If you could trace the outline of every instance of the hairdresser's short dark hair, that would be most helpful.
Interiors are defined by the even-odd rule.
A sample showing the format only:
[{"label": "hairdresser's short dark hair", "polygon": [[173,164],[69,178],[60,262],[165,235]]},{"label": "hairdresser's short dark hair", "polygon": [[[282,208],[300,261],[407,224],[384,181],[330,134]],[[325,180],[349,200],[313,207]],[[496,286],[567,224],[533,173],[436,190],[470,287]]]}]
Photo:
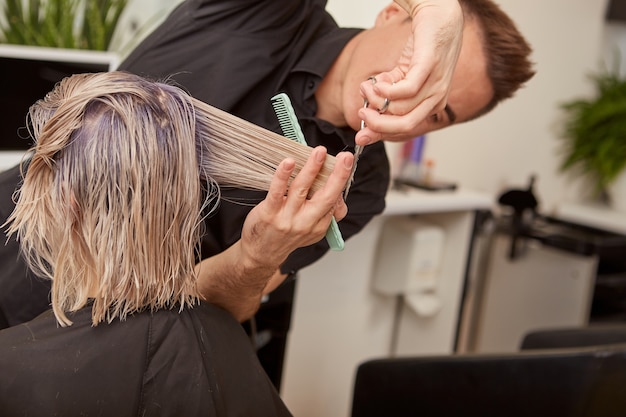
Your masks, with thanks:
[{"label": "hairdresser's short dark hair", "polygon": [[492,85],[494,94],[489,103],[477,114],[473,118],[486,114],[502,101],[513,96],[515,92],[535,74],[532,63],[529,59],[532,49],[512,20],[497,4],[490,0],[459,0],[466,20],[474,19],[478,22],[481,32],[483,46],[487,59],[487,68],[488,76]]}]

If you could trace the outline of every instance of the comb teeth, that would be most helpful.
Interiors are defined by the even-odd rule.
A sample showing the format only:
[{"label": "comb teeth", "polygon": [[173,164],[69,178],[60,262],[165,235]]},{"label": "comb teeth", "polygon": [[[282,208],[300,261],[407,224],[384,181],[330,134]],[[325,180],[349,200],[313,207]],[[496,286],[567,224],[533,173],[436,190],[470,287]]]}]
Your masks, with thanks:
[{"label": "comb teeth", "polygon": [[286,94],[280,93],[272,98],[272,104],[284,136],[290,139],[295,140],[300,143],[307,145],[305,140],[289,98]]}]

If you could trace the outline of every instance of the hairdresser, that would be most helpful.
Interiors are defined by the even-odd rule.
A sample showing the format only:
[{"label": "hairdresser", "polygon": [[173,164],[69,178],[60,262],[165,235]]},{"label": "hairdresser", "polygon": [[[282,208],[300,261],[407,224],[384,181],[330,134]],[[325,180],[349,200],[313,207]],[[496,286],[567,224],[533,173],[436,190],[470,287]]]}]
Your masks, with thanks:
[{"label": "hairdresser", "polygon": [[[373,27],[367,30],[340,28],[326,11],[324,0],[186,0],[122,62],[121,69],[158,78],[171,77],[195,97],[235,115],[276,132],[281,131],[269,100],[277,93],[285,91],[290,97],[307,141],[311,146],[324,145],[331,154],[354,147],[355,141],[366,146],[359,160],[354,183],[347,198],[348,215],[339,223],[343,236],[347,239],[360,231],[373,217],[382,212],[389,179],[389,167],[382,140],[401,140],[475,118],[489,111],[500,101],[511,96],[532,74],[528,57],[531,50],[508,16],[489,0],[418,0],[393,2],[379,12]],[[210,287],[223,289],[230,311],[240,319],[251,316],[258,307],[263,293],[273,292],[270,299],[291,299],[295,280],[282,281],[322,257],[330,248],[322,241],[295,251],[277,268],[260,268],[267,282],[263,289],[246,287],[246,281],[252,276],[244,269],[213,265],[214,277],[203,280]],[[207,220],[202,252],[207,263],[214,262],[213,255],[226,252],[243,239],[259,237],[241,235],[242,226],[252,207],[264,199],[265,194],[241,190],[224,191],[220,209]],[[0,272],[0,284],[24,273],[24,267],[14,262],[18,255],[9,248],[0,256],[15,273],[11,278]],[[8,201],[17,179],[0,182],[3,199]],[[261,309],[256,315],[257,323],[274,320],[273,313]],[[24,308],[25,296],[14,297],[14,308]],[[43,301],[40,296],[28,298],[27,304]],[[274,251],[270,238],[266,245],[266,254]],[[33,289],[38,284],[27,281]]]},{"label": "hairdresser", "polygon": [[[363,143],[370,142],[359,162],[354,184],[347,199],[349,214],[339,225],[345,239],[351,237],[384,208],[384,197],[389,181],[389,166],[382,143],[374,143],[387,133],[399,131],[398,126],[410,119],[423,119],[426,115],[443,112],[450,81],[460,48],[463,17],[457,0],[417,1],[401,1],[392,4],[383,11],[374,29],[363,32],[357,29],[340,29],[324,8],[325,2],[320,0],[282,1],[188,1],[181,5],[126,58],[119,68],[140,74],[160,77],[171,75],[195,97],[261,126],[281,132],[269,99],[280,91],[290,96],[308,144],[326,146],[331,154],[354,147],[355,130],[359,128],[362,116],[368,126],[357,138]],[[225,191],[220,210],[208,219],[202,256],[210,256],[224,251],[239,240],[241,227],[252,204],[262,201],[264,194],[235,190]],[[274,275],[265,292],[271,291],[289,275],[319,259],[329,248],[324,240],[295,251]],[[384,107],[383,93],[389,95],[391,102],[400,112],[410,110],[401,120],[386,120],[391,114],[382,115],[374,109]],[[397,42],[387,42],[385,52],[378,43],[386,36],[399,35],[397,22],[399,15],[413,35],[407,46],[408,32]],[[251,315],[258,306],[258,297],[248,301],[242,297],[242,316]],[[375,89],[360,89],[360,84],[375,74],[377,82]],[[359,115],[365,97],[369,100],[371,109]],[[421,54],[413,54],[412,45],[420,46]]]},{"label": "hairdresser", "polygon": [[[389,182],[389,165],[382,142],[376,142],[385,134],[397,130],[402,121],[386,121],[375,108],[383,109],[385,98],[377,94],[390,94],[391,106],[412,111],[406,118],[419,118],[443,111],[450,81],[461,43],[463,16],[457,0],[399,1],[386,8],[372,32],[355,29],[340,29],[326,11],[324,0],[267,0],[257,1],[205,0],[186,0],[122,62],[120,68],[139,74],[159,77],[170,76],[197,98],[251,122],[281,133],[270,99],[282,91],[290,97],[307,142],[312,146],[324,145],[331,154],[354,147],[355,133],[363,117],[367,125],[378,125],[380,130],[366,129],[358,139],[369,143],[359,161],[354,183],[347,198],[349,213],[339,224],[344,239],[349,239],[384,209],[384,198]],[[247,285],[252,275],[239,269],[225,268],[222,277],[203,280],[209,291],[226,287],[222,299],[213,302],[222,303],[240,319],[252,317],[259,307],[262,296],[271,293],[269,300],[246,327],[259,333],[273,335],[270,345],[259,344],[259,357],[273,381],[280,386],[282,357],[295,285],[293,278],[281,286],[286,277],[295,277],[297,271],[321,258],[329,248],[325,239],[295,251],[271,273],[265,288]],[[207,219],[207,232],[203,239],[202,256],[208,258],[207,263],[219,262],[222,258],[210,258],[215,254],[229,252],[241,242],[241,228],[251,207],[265,199],[263,193],[240,190],[223,190],[222,202],[216,213]],[[378,90],[360,90],[360,84],[371,76],[376,76]],[[367,95],[373,113],[358,115],[365,99],[361,94]],[[403,36],[382,49],[379,43],[385,36]],[[398,16],[406,23],[407,33],[394,32]],[[264,252],[269,255],[274,251],[271,239]],[[412,54],[412,44],[419,46],[420,54]],[[414,33],[406,51],[409,32]],[[213,266],[202,270],[216,272]],[[383,74],[399,63],[395,70]]]},{"label": "hairdresser", "polygon": [[[309,145],[325,144],[331,154],[354,147],[354,130],[358,130],[363,117],[368,126],[357,138],[362,144],[375,142],[391,132],[403,132],[398,126],[407,123],[404,117],[396,118],[404,112],[408,119],[419,119],[443,109],[460,46],[463,18],[457,0],[426,1],[422,0],[400,1],[385,9],[372,30],[340,29],[325,10],[325,0],[266,0],[260,1],[188,0],[181,3],[158,28],[129,55],[119,68],[155,78],[171,77],[197,98],[252,122],[281,133],[269,99],[280,91],[290,95]],[[360,230],[371,218],[382,211],[388,182],[388,164],[382,143],[378,143],[367,147],[356,174],[356,180],[348,198],[351,216],[340,225],[345,239]],[[6,326],[29,319],[47,305],[47,286],[37,281],[19,282],[12,278],[24,276],[28,270],[17,259],[17,246],[13,240],[0,250],[0,258],[6,266],[0,274],[0,286],[8,289],[0,299],[0,328],[4,309]],[[264,198],[262,193],[233,191],[224,195],[221,211],[209,219],[203,250],[203,258],[225,251],[239,240],[242,225],[249,209]],[[274,279],[264,291],[269,292],[280,284],[284,278],[321,257],[329,249],[323,241],[293,254],[286,263],[272,273]],[[19,169],[15,168],[0,176],[0,213],[6,218],[12,209],[10,197],[19,181]],[[381,50],[380,39],[385,34],[393,35],[392,17],[402,13],[412,36],[397,37]],[[257,308],[261,294],[241,298],[239,305],[230,306],[238,318],[250,317]],[[375,90],[365,88],[361,93],[359,84],[375,74],[377,82]],[[223,271],[229,278],[229,287],[237,289],[237,271]],[[358,113],[365,97],[372,103],[363,115]],[[25,304],[23,291],[35,294]],[[346,69],[351,77],[344,83]],[[385,98],[393,101],[385,106]]]},{"label": "hairdresser", "polygon": [[[339,28],[325,9],[324,0],[268,0],[264,1],[186,0],[124,60],[120,68],[148,76],[171,76],[195,97],[261,126],[281,132],[269,99],[280,91],[290,96],[309,145],[325,145],[331,154],[354,147],[355,143],[367,145],[359,161],[354,183],[347,198],[349,213],[339,225],[344,237],[348,238],[358,232],[376,215],[384,210],[384,199],[389,182],[389,166],[381,139],[401,140],[473,118],[502,98],[507,97],[532,75],[527,57],[530,49],[509,18],[489,0],[397,0],[379,12],[373,27],[367,30]],[[263,200],[264,194],[236,190],[225,193],[220,210],[208,220],[203,257],[220,253],[239,240],[242,225],[251,205]],[[487,47],[481,47],[483,30],[480,13],[494,20],[506,41],[507,65],[516,66],[504,91],[496,91],[487,71]],[[329,248],[324,240],[294,252],[280,268],[266,290],[272,290],[283,278],[318,260]],[[465,56],[457,66],[460,53]]]},{"label": "hairdresser", "polygon": [[[492,2],[484,0],[397,0],[380,11],[372,28],[365,30],[340,28],[326,11],[324,0],[266,0],[262,1],[186,0],[126,58],[120,68],[136,73],[154,76],[171,76],[199,99],[273,131],[281,132],[269,99],[277,93],[285,91],[290,97],[309,145],[324,145],[331,154],[354,148],[355,140],[366,147],[359,160],[354,183],[347,198],[348,215],[338,224],[346,240],[360,231],[370,220],[384,209],[386,191],[390,181],[388,160],[381,139],[401,140],[473,118],[502,98],[510,96],[531,74],[527,58],[529,48],[510,20]],[[242,225],[252,205],[262,201],[264,194],[239,190],[225,191],[220,209],[208,219],[202,255],[208,257],[225,251],[240,240]],[[508,65],[516,66],[509,84],[501,92],[496,90],[487,73],[487,48],[480,47],[484,30],[503,32],[508,41],[500,53],[507,54]],[[263,292],[269,293],[288,276],[319,259],[330,248],[323,241],[294,251],[275,273]],[[224,271],[238,307],[231,304],[230,309],[241,309],[238,318],[249,316],[258,308],[260,295],[246,296],[245,274],[240,284],[238,271]],[[289,298],[294,284],[291,279],[269,298]],[[257,324],[273,320],[271,307],[264,308],[256,316]],[[494,28],[483,28],[476,15],[484,12],[487,17],[494,16]]]}]

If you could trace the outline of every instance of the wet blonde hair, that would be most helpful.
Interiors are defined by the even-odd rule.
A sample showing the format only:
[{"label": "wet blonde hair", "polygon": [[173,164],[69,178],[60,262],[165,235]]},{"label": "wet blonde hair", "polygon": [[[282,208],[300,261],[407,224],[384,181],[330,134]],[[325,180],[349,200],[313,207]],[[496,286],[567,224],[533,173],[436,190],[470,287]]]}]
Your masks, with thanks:
[{"label": "wet blonde hair", "polygon": [[[34,104],[28,112],[35,144],[14,211],[7,221],[9,235],[16,234],[28,264],[37,273],[52,280],[52,309],[61,326],[72,324],[66,313],[81,309],[93,297],[92,320],[94,325],[146,309],[191,307],[198,299],[194,267],[201,234],[202,213],[209,204],[218,200],[216,183],[265,190],[278,163],[287,156],[296,159],[298,171],[310,153],[310,149],[252,125],[196,100],[175,86],[147,80],[125,72],[74,75],[63,80],[43,99]],[[328,163],[318,180],[317,189],[332,169],[333,158],[328,158]]]}]

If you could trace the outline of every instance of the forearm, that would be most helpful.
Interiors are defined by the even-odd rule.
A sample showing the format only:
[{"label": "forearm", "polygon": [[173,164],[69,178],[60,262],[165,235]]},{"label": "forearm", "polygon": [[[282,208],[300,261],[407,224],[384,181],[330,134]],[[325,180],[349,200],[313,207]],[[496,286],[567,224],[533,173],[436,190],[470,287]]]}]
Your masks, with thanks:
[{"label": "forearm", "polygon": [[258,309],[268,283],[278,270],[278,266],[271,262],[265,263],[258,262],[246,255],[242,249],[241,240],[223,252],[200,262],[195,268],[198,275],[198,292],[203,299],[228,311],[240,322],[247,320],[255,314]]}]

